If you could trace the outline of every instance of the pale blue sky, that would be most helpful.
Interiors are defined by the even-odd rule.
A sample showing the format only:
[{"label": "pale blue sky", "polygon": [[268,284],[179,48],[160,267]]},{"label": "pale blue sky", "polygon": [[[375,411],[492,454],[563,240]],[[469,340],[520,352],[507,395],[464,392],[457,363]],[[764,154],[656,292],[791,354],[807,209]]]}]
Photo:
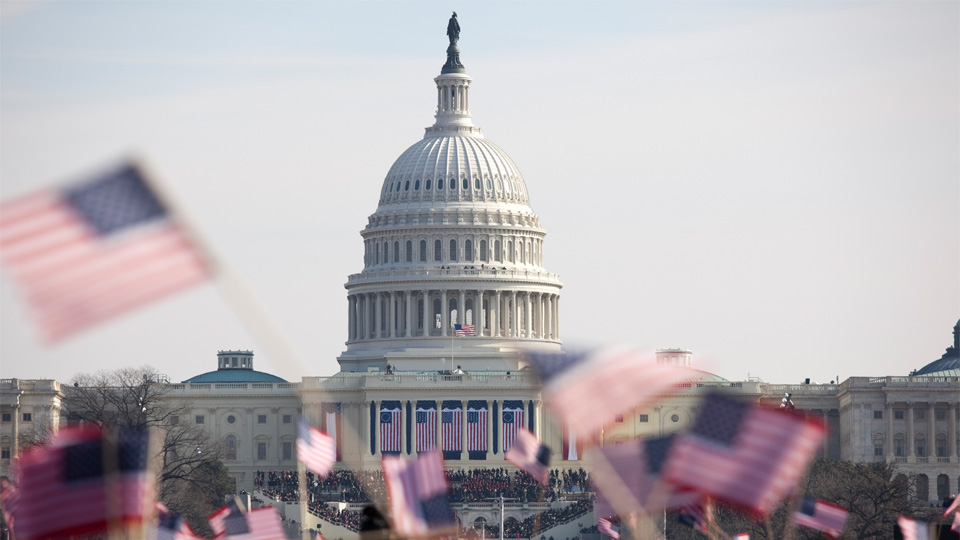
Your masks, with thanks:
[{"label": "pale blue sky", "polygon": [[[444,60],[446,19],[455,8],[462,24],[461,57],[474,81],[470,103],[476,124],[517,161],[547,233],[544,265],[562,278],[561,337],[570,345],[625,341],[651,347],[691,347],[695,361],[732,380],[754,375],[776,383],[905,373],[940,357],[960,313],[960,6],[955,2],[360,2],[0,2],[0,198],[8,198],[81,175],[134,151],[147,157],[203,236],[250,285],[309,365],[301,370],[260,353],[256,367],[289,378],[333,374],[346,334],[345,278],[363,265],[359,231],[376,207],[381,183],[392,161],[433,122],[434,78]],[[193,289],[51,348],[41,346],[7,275],[0,282],[2,321],[0,376],[68,378],[76,372],[134,364],[155,364],[177,381],[213,368],[217,349],[250,348],[262,352],[211,285]]]}]

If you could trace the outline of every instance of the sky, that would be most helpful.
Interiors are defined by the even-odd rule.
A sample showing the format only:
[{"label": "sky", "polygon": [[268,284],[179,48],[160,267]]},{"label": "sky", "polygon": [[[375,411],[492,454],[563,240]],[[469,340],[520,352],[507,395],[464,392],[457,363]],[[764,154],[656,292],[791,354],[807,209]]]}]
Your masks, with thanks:
[{"label": "sky", "polygon": [[[177,381],[215,368],[217,350],[254,349],[256,368],[291,380],[335,374],[347,334],[346,278],[362,269],[361,229],[376,208],[382,182],[392,162],[434,122],[436,76],[445,60],[447,18],[456,9],[461,26],[461,59],[472,77],[471,106],[474,122],[518,164],[546,234],[543,265],[562,279],[560,337],[569,348],[623,342],[651,348],[684,347],[694,351],[693,362],[729,379],[790,383],[905,374],[941,357],[960,314],[960,3],[954,2],[315,2],[88,1],[19,3],[1,0],[0,10],[0,202],[77,179],[136,154],[146,161],[191,227],[246,286],[278,328],[273,342],[247,330],[231,289],[212,282],[177,294],[52,346],[44,345],[10,273],[0,268],[0,377],[71,379],[76,373],[150,364]],[[283,354],[276,342],[287,343],[298,359]]]}]

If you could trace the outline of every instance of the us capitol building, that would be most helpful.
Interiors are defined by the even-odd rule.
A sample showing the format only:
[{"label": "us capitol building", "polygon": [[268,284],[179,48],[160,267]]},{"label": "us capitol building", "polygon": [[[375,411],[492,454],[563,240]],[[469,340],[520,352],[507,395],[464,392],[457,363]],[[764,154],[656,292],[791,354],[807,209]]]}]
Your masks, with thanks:
[{"label": "us capitol building", "polygon": [[[294,383],[253,369],[252,351],[218,351],[216,369],[169,386],[169,399],[186,400],[192,408],[191,417],[177,420],[202,424],[226,449],[225,464],[239,489],[252,490],[255,471],[295,470],[296,419],[300,414],[336,437],[339,467],[379,468],[383,454],[417,455],[418,451],[440,447],[449,468],[501,467],[517,426],[530,428],[554,451],[552,467],[581,467],[584,441],[544,410],[539,384],[518,351],[561,352],[561,279],[543,266],[546,233],[535,213],[521,171],[505,151],[485,137],[472,118],[471,78],[459,60],[459,26],[451,30],[446,62],[436,78],[436,116],[421,139],[402,152],[384,177],[377,208],[362,231],[363,269],[347,277],[346,350],[339,356],[340,372],[328,377],[305,377]],[[698,370],[676,395],[662,398],[658,405],[626,414],[603,431],[601,444],[615,444],[631,438],[663,435],[691,425],[702,392],[712,390],[776,406],[788,392],[799,410],[825,420],[829,429],[821,453],[835,459],[896,462],[902,471],[914,476],[917,498],[934,501],[959,491],[958,425],[960,418],[960,321],[953,329],[953,344],[942,357],[907,375],[850,378],[828,384],[770,384],[758,381],[732,381]],[[69,388],[56,380],[0,380],[0,475],[6,475],[26,433],[36,425],[59,426],[61,401]],[[659,362],[692,365],[692,352],[682,349],[664,349],[657,352]]]}]

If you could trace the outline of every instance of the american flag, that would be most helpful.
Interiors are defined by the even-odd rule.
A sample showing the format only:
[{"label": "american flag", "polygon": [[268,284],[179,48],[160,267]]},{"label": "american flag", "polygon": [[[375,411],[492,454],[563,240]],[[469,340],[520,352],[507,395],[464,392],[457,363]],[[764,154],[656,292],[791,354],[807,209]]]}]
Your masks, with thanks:
[{"label": "american flag", "polygon": [[396,532],[402,536],[423,536],[427,534],[441,534],[455,529],[456,518],[450,505],[449,488],[445,474],[442,459],[439,452],[434,451],[420,454],[417,460],[407,460],[394,456],[386,456],[381,460],[388,493],[392,518]]},{"label": "american flag", "polygon": [[739,533],[733,537],[733,540],[750,540],[750,537],[748,533]]},{"label": "american flag", "polygon": [[705,534],[708,534],[709,525],[712,521],[712,505],[708,502],[699,502],[686,504],[680,507],[679,512],[681,521],[692,527],[696,530]]},{"label": "american flag", "polygon": [[[146,430],[117,430],[114,439],[103,435],[98,428],[91,426],[64,429],[45,446],[26,450],[20,460],[20,495],[15,508],[15,523],[17,539],[24,540],[92,534],[106,531],[111,518],[125,524],[137,524],[153,512],[153,480],[147,469],[149,438]],[[105,464],[105,451],[114,457]]]},{"label": "american flag", "polygon": [[615,540],[619,540],[620,536],[619,531],[615,529],[613,523],[609,519],[603,518],[598,519],[598,531],[603,534]]},{"label": "american flag", "polygon": [[161,503],[157,502],[157,523],[147,527],[147,533],[146,537],[151,540],[203,540],[202,537],[196,536],[182,516],[171,513],[167,507]]},{"label": "american flag", "polygon": [[322,418],[321,419],[321,427],[324,432],[333,439],[336,453],[336,460],[342,459],[342,445],[341,408],[340,403],[323,403],[321,407]]},{"label": "american flag", "polygon": [[951,530],[955,532],[960,533],[960,512],[958,512],[958,513],[954,515],[954,519],[952,524],[951,526]]},{"label": "american flag", "polygon": [[458,452],[462,451],[462,408],[460,405],[448,406],[445,401],[441,412],[442,450]]},{"label": "american flag", "polygon": [[401,410],[399,401],[388,402],[384,401],[381,406],[380,418],[381,453],[401,453]]},{"label": "american flag", "polygon": [[[688,489],[677,489],[659,479],[665,461],[675,440],[675,435],[662,438],[646,440],[638,439],[611,446],[596,447],[592,475],[593,484],[599,488],[596,506],[600,515],[624,515],[630,512],[657,512],[699,502],[703,499],[700,494]],[[622,485],[626,492],[619,490]]]},{"label": "american flag", "polygon": [[418,402],[416,413],[416,451],[419,453],[436,449],[436,410],[434,402],[428,402],[432,404],[421,407],[421,402]]},{"label": "american flag", "polygon": [[232,504],[222,508],[209,517],[209,521],[216,538],[243,540],[286,540],[286,536],[281,523],[279,514],[274,506],[266,506],[247,512],[241,511],[237,505]]},{"label": "american flag", "polygon": [[0,479],[0,506],[2,506],[3,517],[8,529],[14,530],[14,517],[17,512],[17,507],[20,499],[19,490],[16,486],[5,479]]},{"label": "american flag", "polygon": [[840,536],[843,530],[849,513],[847,509],[822,501],[807,497],[804,497],[799,508],[793,513],[791,521],[794,525],[803,526],[821,531],[832,538],[836,538]]},{"label": "american flag", "polygon": [[930,529],[930,523],[923,521],[915,520],[901,515],[898,519],[898,523],[904,540],[931,540]]},{"label": "american flag", "polygon": [[455,324],[454,327],[456,336],[462,336],[469,335],[474,336],[476,335],[475,326],[471,324]]},{"label": "american flag", "polygon": [[943,517],[947,517],[950,513],[959,509],[960,509],[960,495],[955,497],[951,503],[946,509],[943,514]]},{"label": "american flag", "polygon": [[512,446],[517,435],[518,430],[523,428],[524,414],[523,406],[521,401],[511,401],[504,401],[502,414],[503,436],[503,448],[504,452],[508,451]]},{"label": "american flag", "polygon": [[138,168],[132,165],[124,166],[74,185],[34,193],[0,205],[0,254],[23,292],[47,340],[56,341],[88,327],[206,279],[211,269],[183,228],[175,223]]},{"label": "american flag", "polygon": [[664,468],[664,478],[675,485],[695,490],[761,515],[767,515],[777,503],[792,491],[824,438],[823,423],[784,409],[768,409],[755,404],[741,402],[716,394],[708,394],[699,408],[699,413],[691,430],[678,435]]},{"label": "american flag", "polygon": [[611,347],[583,354],[550,354],[536,353],[527,355],[539,372],[543,387],[543,395],[558,417],[571,426],[579,435],[588,437],[601,429],[603,425],[613,422],[617,415],[648,404],[658,398],[676,393],[679,389],[679,384],[690,379],[693,372],[687,367],[675,365],[657,364],[652,356],[634,348]]},{"label": "american flag", "polygon": [[332,469],[336,459],[336,443],[332,437],[309,424],[304,418],[298,418],[298,432],[296,444],[298,460],[304,463],[306,468],[322,477],[326,477]]},{"label": "american flag", "polygon": [[518,432],[511,448],[505,452],[505,459],[527,473],[541,484],[546,485],[549,479],[550,449],[540,443],[536,436],[532,432],[521,428]]},{"label": "american flag", "polygon": [[476,408],[468,403],[467,418],[468,437],[467,446],[467,450],[471,452],[487,452],[487,433],[488,411],[485,405]]}]

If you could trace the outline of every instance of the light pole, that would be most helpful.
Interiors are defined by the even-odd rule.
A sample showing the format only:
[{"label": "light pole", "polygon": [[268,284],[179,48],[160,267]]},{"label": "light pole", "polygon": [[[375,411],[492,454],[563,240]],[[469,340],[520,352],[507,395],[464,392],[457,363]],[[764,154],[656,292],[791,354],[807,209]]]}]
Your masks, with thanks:
[{"label": "light pole", "polygon": [[502,540],[504,539],[504,523],[505,519],[504,512],[504,502],[507,500],[518,500],[515,498],[506,498],[501,495],[499,498],[491,498],[487,500],[498,501],[499,499],[500,503],[499,535],[499,539]]}]

